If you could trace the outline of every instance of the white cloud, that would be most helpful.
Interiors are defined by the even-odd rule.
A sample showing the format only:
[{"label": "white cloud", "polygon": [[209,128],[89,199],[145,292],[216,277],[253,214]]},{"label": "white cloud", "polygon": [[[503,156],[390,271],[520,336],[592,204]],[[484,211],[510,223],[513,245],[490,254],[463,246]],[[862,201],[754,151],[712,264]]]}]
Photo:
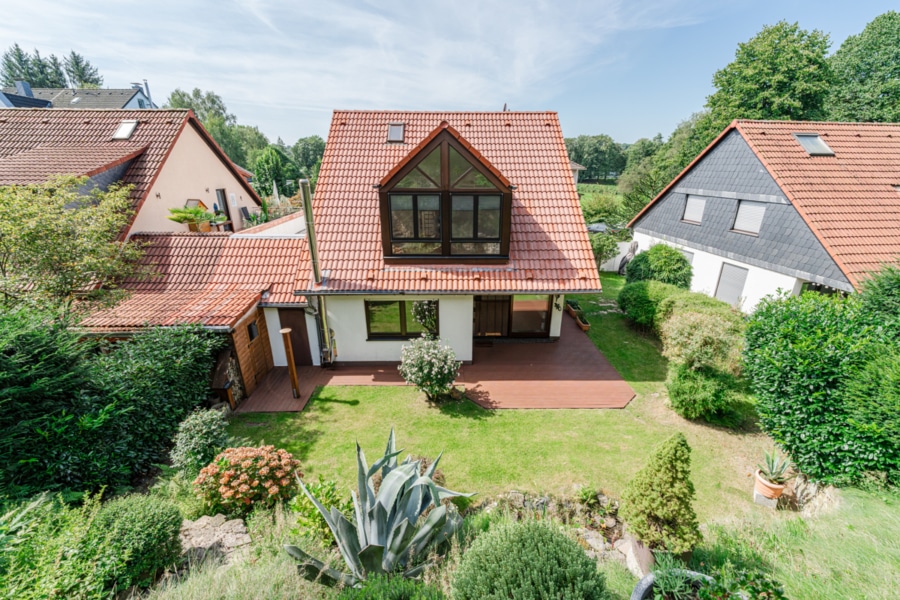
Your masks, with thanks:
[{"label": "white cloud", "polygon": [[507,101],[512,108],[542,106],[557,95],[566,80],[619,56],[612,42],[620,35],[635,31],[683,26],[697,22],[701,15],[679,0],[608,0],[555,2],[538,0],[436,0],[280,2],[271,0],[121,2],[116,0],[66,2],[31,0],[6,9],[0,24],[0,39],[60,55],[74,48],[100,67],[108,86],[123,87],[139,78],[147,78],[158,103],[175,87],[211,89],[220,94],[242,123],[257,124],[270,136],[281,135],[287,140],[309,133],[326,133],[329,112],[335,108],[499,109]]}]

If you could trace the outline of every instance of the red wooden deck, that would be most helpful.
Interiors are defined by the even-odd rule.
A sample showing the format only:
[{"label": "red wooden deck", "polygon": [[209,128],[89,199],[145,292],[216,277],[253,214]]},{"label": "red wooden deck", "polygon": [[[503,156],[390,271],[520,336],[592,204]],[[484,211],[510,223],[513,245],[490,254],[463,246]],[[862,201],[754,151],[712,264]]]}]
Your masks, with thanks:
[{"label": "red wooden deck", "polygon": [[[555,409],[624,408],[634,396],[633,391],[569,316],[564,316],[560,340],[555,343],[498,343],[489,347],[475,346],[472,364],[463,366],[456,384],[464,384],[470,399],[487,409]],[[328,385],[405,385],[394,364],[379,365],[342,365],[332,369],[305,366],[298,369],[301,397],[293,399],[287,369],[283,367],[273,369],[250,397],[238,407],[237,412],[294,412],[302,410],[316,387]]]}]

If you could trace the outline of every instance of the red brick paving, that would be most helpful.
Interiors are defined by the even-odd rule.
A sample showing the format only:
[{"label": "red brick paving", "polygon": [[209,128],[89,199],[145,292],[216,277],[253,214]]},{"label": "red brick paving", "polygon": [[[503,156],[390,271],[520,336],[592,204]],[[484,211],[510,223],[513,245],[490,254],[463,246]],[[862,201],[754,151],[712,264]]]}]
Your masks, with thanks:
[{"label": "red brick paving", "polygon": [[[478,404],[489,409],[549,409],[624,408],[634,396],[634,392],[569,316],[564,316],[561,338],[557,343],[506,343],[474,348],[473,363],[462,367],[457,383],[465,384],[468,397]],[[342,365],[332,369],[301,367],[298,371],[302,398],[293,399],[286,368],[275,368],[259,386],[252,396],[238,407],[237,412],[294,412],[302,410],[316,387],[328,385],[405,385],[394,364],[378,365]]]}]

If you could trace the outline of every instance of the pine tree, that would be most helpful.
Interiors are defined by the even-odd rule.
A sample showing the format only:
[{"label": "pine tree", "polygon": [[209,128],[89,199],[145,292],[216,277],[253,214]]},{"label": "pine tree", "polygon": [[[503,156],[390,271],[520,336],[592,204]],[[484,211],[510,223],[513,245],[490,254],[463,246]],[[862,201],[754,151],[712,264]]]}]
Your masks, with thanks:
[{"label": "pine tree", "polygon": [[0,82],[3,86],[10,87],[14,86],[16,81],[28,81],[31,76],[31,57],[16,43],[5,52],[0,60]]},{"label": "pine tree", "polygon": [[663,550],[678,554],[692,550],[701,540],[697,517],[692,505],[695,492],[690,479],[690,448],[683,434],[677,433],[657,447],[646,466],[637,473],[625,490],[621,515],[627,524],[628,530],[645,545],[655,550]]},{"label": "pine tree", "polygon": [[87,59],[73,50],[63,61],[66,75],[68,77],[69,85],[73,88],[97,88],[103,85],[103,77],[99,75],[98,69],[91,64]]}]

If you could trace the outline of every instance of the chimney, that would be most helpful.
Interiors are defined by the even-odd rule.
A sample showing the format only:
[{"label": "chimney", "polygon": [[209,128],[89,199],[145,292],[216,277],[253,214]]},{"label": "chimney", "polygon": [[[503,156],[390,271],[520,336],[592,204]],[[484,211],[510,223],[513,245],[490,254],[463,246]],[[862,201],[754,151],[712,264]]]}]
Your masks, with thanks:
[{"label": "chimney", "polygon": [[33,98],[34,96],[31,87],[29,83],[25,81],[15,81],[16,92],[18,95]]},{"label": "chimney", "polygon": [[144,91],[144,92],[148,99],[150,106],[153,107],[153,104],[152,99],[149,88],[149,85],[146,79],[143,79]]}]

